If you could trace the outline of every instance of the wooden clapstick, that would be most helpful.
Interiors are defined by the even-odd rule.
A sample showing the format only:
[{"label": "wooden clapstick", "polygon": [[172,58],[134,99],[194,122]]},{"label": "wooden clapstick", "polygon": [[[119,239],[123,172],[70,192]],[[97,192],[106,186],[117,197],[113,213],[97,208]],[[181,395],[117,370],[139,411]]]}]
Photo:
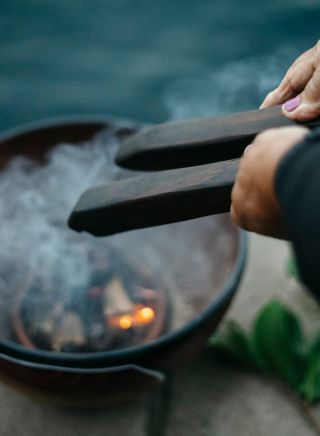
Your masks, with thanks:
[{"label": "wooden clapstick", "polygon": [[69,219],[69,226],[78,231],[86,231],[97,236],[105,236],[129,230],[171,223],[229,211],[231,190],[233,185],[238,165],[238,160],[211,164],[196,167],[165,171],[118,181],[104,186],[91,189],[85,192],[78,202]]},{"label": "wooden clapstick", "polygon": [[[116,157],[117,164],[126,168],[144,170],[159,170],[186,167],[221,161],[240,157],[244,149],[258,133],[270,128],[294,125],[298,124],[284,116],[281,112],[281,106],[239,113],[218,118],[205,118],[160,124],[144,129],[125,140],[122,144]],[[320,118],[304,124],[310,128],[320,127]]]}]

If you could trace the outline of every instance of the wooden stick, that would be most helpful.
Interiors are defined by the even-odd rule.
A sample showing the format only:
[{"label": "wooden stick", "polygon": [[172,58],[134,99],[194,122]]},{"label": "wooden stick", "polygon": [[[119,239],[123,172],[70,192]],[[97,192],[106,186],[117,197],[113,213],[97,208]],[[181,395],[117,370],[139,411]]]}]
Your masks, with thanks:
[{"label": "wooden stick", "polygon": [[103,299],[104,315],[109,316],[116,316],[120,314],[124,314],[133,312],[135,306],[128,296],[123,284],[120,279],[114,278],[107,284],[103,290]]},{"label": "wooden stick", "polygon": [[84,193],[69,218],[69,226],[78,231],[86,231],[97,236],[104,236],[129,230],[171,223],[229,211],[231,191],[238,166],[238,160],[219,163],[209,164],[193,168],[187,168],[165,171],[118,181],[104,186],[91,189]]},{"label": "wooden stick", "polygon": [[[122,144],[116,157],[117,164],[127,168],[143,170],[161,170],[193,166],[237,158],[241,156],[245,148],[259,132],[271,128],[298,124],[282,115],[280,106],[270,108],[239,113],[219,118],[205,118],[160,124],[142,130],[126,139]],[[320,118],[304,124],[309,128],[320,127]]]}]

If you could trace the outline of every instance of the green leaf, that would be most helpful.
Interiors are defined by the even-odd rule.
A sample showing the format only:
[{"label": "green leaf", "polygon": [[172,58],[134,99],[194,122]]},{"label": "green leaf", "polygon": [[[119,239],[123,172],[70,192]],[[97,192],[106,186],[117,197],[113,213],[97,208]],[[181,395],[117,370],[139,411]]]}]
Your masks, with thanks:
[{"label": "green leaf", "polygon": [[320,335],[318,335],[311,344],[308,349],[306,353],[306,366],[303,377],[299,387],[299,392],[305,399],[309,403],[313,402],[320,399]]},{"label": "green leaf", "polygon": [[257,317],[254,324],[251,339],[257,361],[260,361],[260,365],[265,367],[281,378],[292,387],[296,387],[301,380],[303,368],[303,355],[302,351],[303,345],[303,337],[299,320],[295,315],[280,302],[273,300],[263,308]]},{"label": "green leaf", "polygon": [[247,335],[243,329],[236,323],[232,321],[226,323],[223,333],[218,333],[211,338],[208,345],[217,349],[221,349],[226,352],[234,358],[242,363],[254,365],[255,363],[253,352],[250,342]]},{"label": "green leaf", "polygon": [[320,399],[320,333],[310,342],[303,335],[299,320],[293,313],[280,302],[271,300],[258,314],[253,324],[250,335],[234,322],[229,321],[222,332],[210,339],[209,346],[222,350],[230,355],[238,361],[269,371],[278,377],[296,391],[306,402],[311,403]]}]

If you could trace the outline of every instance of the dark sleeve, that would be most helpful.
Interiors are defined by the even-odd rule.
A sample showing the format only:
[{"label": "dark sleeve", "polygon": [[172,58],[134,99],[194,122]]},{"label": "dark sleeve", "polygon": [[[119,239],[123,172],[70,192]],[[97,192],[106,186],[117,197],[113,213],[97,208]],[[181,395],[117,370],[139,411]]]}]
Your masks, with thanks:
[{"label": "dark sleeve", "polygon": [[294,249],[301,278],[304,283],[312,292],[316,297],[320,299],[320,129],[309,134],[304,141],[295,146],[284,158],[281,162],[277,170],[276,177],[276,191],[287,228],[289,237],[292,243]]}]

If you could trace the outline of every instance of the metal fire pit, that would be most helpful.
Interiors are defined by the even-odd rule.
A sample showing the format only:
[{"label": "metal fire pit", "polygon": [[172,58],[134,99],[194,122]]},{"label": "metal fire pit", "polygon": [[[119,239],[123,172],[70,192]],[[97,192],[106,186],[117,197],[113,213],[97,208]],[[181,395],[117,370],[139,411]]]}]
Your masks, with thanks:
[{"label": "metal fire pit", "polygon": [[[29,348],[0,336],[0,373],[3,381],[19,387],[34,396],[45,396],[52,401],[62,404],[78,405],[91,403],[98,404],[119,401],[147,388],[162,386],[170,373],[181,365],[191,360],[202,348],[206,340],[216,328],[227,309],[237,289],[244,267],[246,255],[246,235],[231,224],[228,214],[215,217],[221,231],[227,234],[227,240],[230,247],[228,258],[220,254],[220,245],[215,248],[214,239],[211,243],[209,235],[206,242],[211,244],[212,261],[216,266],[218,289],[213,290],[209,304],[200,310],[196,317],[186,324],[147,343],[117,350],[88,353],[61,353]],[[117,121],[101,117],[79,117],[75,119],[66,118],[44,121],[6,132],[0,136],[0,171],[14,158],[22,155],[38,161],[43,161],[47,152],[60,142],[76,144],[89,140],[101,130],[117,126]],[[122,139],[135,132],[138,126],[120,124],[116,132],[117,137]],[[159,409],[156,413],[159,419]]]}]

